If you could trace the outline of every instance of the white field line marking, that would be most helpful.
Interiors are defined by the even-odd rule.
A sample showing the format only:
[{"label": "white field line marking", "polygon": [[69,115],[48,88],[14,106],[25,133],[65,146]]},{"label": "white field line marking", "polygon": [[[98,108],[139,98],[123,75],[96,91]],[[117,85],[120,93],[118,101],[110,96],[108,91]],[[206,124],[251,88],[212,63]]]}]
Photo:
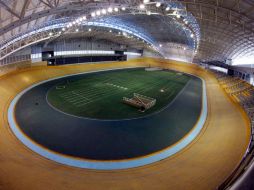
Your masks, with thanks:
[{"label": "white field line marking", "polygon": [[122,89],[127,90],[128,90],[128,88],[117,85],[110,83],[105,83],[108,85]]},{"label": "white field line marking", "polygon": [[81,107],[90,103],[95,102],[93,101],[88,101],[90,102],[85,102],[87,103],[77,105],[77,107]]},{"label": "white field line marking", "polygon": [[100,93],[102,92],[98,92],[103,90],[104,90],[104,91],[109,89],[105,88],[99,88],[101,89],[87,90],[80,91],[78,92],[87,95],[85,96],[93,95],[95,93]]},{"label": "white field line marking", "polygon": [[88,99],[84,97],[75,96],[71,95],[73,96],[64,97],[64,99],[69,100],[67,101],[73,102],[83,99]]},{"label": "white field line marking", "polygon": [[[69,95],[61,96],[67,101],[73,104],[78,104],[76,103],[87,101],[85,102],[90,101],[89,99],[81,94],[77,93],[73,91],[71,93],[73,94],[67,94]],[[76,96],[73,96],[74,95]]]},{"label": "white field line marking", "polygon": [[72,91],[72,94],[77,95],[79,97],[84,98],[88,100],[90,100],[84,96],[83,95],[83,94],[78,93],[74,91]]},{"label": "white field line marking", "polygon": [[101,94],[97,97],[99,98],[96,98],[87,103],[81,104],[77,107],[79,107],[83,106],[89,103],[97,101],[110,96],[117,94],[117,93],[112,94],[111,92],[110,94],[108,94],[105,96],[101,96]]},{"label": "white field line marking", "polygon": [[[74,99],[78,98],[85,99],[83,98],[88,99],[84,96],[82,95],[84,94],[76,93],[75,91],[71,91],[69,94],[65,95],[59,95],[67,99]],[[74,95],[76,96],[73,96]]]},{"label": "white field line marking", "polygon": [[73,106],[74,104],[75,106],[80,104],[81,103],[86,102],[90,102],[88,100],[84,99],[79,101],[73,102]]},{"label": "white field line marking", "polygon": [[82,102],[86,101],[86,102],[90,100],[84,99],[80,99],[70,100],[66,99],[66,101],[71,103],[75,105],[76,104],[80,102]]},{"label": "white field line marking", "polygon": [[[101,96],[101,92],[96,92],[96,89],[94,92],[87,94],[76,93],[76,90],[75,93],[71,92],[70,91],[68,95],[64,95],[64,98],[68,101],[76,105],[77,104],[84,102],[87,103],[92,101],[88,101],[95,98],[96,99]],[[73,94],[77,95],[73,97]],[[107,90],[108,92],[111,90]],[[94,93],[95,92],[97,93]]]},{"label": "white field line marking", "polygon": [[78,107],[80,107],[89,103],[93,102],[95,99],[95,101],[99,99],[101,99],[96,97],[101,97],[101,93],[99,92],[98,92],[94,94],[90,94],[93,95],[88,97],[86,95],[86,97],[79,93],[78,95],[76,92],[75,96],[76,95],[80,98],[73,100],[75,101],[72,101],[74,105],[79,104]]},{"label": "white field line marking", "polygon": [[79,98],[69,100],[67,99],[69,101],[73,103],[76,103],[80,101],[89,101],[89,100],[85,98],[81,98],[77,97]]}]

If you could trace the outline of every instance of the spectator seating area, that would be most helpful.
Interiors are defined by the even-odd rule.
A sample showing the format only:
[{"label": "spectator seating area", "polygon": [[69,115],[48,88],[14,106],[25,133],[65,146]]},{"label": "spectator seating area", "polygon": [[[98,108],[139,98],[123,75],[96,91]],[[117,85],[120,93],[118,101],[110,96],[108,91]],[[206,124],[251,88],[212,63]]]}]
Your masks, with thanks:
[{"label": "spectator seating area", "polygon": [[[221,72],[213,71],[213,72],[216,76],[217,79],[226,92],[232,96],[244,109],[248,115],[250,119],[252,127],[252,139],[253,139],[254,139],[254,87],[245,81],[237,77],[233,77]],[[253,149],[254,145],[254,141],[253,140],[252,141],[250,149]]]}]

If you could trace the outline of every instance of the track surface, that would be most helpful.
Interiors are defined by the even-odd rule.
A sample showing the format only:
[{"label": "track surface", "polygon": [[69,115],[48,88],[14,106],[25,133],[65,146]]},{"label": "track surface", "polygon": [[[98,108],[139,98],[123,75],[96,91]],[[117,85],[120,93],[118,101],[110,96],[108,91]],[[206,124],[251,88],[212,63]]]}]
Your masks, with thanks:
[{"label": "track surface", "polygon": [[[202,190],[216,189],[231,173],[241,160],[245,152],[250,136],[250,130],[247,116],[241,112],[240,107],[232,102],[226,95],[220,87],[214,76],[194,65],[179,64],[175,62],[169,62],[161,60],[144,59],[123,63],[117,63],[93,64],[50,68],[40,67],[20,72],[13,73],[0,78],[0,89],[1,93],[0,106],[2,115],[0,121],[0,189],[23,190],[31,189],[42,190],[48,189],[52,190],[67,189],[84,190],[118,189],[125,190],[155,189],[166,190],[170,189],[179,190],[189,189]],[[28,149],[20,142],[16,138],[12,133],[9,128],[6,115],[9,103],[15,95],[32,84],[46,79],[58,76],[85,71],[123,67],[143,66],[147,64],[166,67],[193,74],[202,77],[206,81],[209,110],[205,128],[196,140],[182,151],[177,154],[162,161],[153,164],[138,168],[118,171],[99,171],[80,169],[64,166],[43,158]]]},{"label": "track surface", "polygon": [[[16,106],[16,115],[17,123],[25,134],[41,145],[49,149],[66,155],[83,158],[97,160],[116,160],[140,157],[148,155],[162,150],[176,143],[191,131],[199,119],[202,103],[202,81],[198,78],[189,76],[182,76],[182,78],[190,78],[190,81],[173,102],[164,109],[159,112],[141,118],[126,120],[92,120],[84,118],[79,118],[71,116],[55,110],[47,104],[46,97],[47,91],[60,82],[65,81],[66,78],[54,80],[35,87],[24,94],[18,102]],[[107,76],[116,72],[120,74],[128,71],[125,70],[102,72]],[[68,77],[67,80],[74,80],[75,77]],[[131,70],[135,73],[141,70]],[[165,70],[162,74],[168,74]],[[182,82],[178,87],[183,86]]]}]

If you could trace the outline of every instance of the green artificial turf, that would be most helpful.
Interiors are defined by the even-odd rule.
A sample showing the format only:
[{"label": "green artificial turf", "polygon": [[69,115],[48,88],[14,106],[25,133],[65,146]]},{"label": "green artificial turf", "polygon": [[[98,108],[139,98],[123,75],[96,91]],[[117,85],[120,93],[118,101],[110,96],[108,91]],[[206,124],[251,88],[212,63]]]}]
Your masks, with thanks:
[{"label": "green artificial turf", "polygon": [[[130,70],[122,70],[96,73],[94,74],[83,75],[78,77],[73,76],[72,78],[65,79],[59,84],[50,89],[47,96],[49,103],[56,108],[66,113],[78,116],[99,119],[124,119],[142,117],[160,110],[169,104],[173,100],[186,84],[190,80],[189,76],[171,71],[145,71],[145,69],[134,69]],[[125,97],[132,98],[134,93],[136,93],[156,99],[157,101],[155,106],[145,112],[141,112],[136,108],[130,106],[123,103],[122,99]]]}]

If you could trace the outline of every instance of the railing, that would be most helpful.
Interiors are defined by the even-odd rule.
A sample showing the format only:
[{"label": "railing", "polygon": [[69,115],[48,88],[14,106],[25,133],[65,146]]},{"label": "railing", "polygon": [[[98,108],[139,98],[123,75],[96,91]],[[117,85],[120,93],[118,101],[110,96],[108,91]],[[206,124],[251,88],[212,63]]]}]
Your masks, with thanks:
[{"label": "railing", "polygon": [[240,164],[238,166],[228,178],[216,189],[221,190],[231,189],[229,188],[242,176],[249,167],[249,165],[254,159],[254,155],[253,157],[254,151],[253,146],[252,149],[248,151],[248,152],[242,160]]},{"label": "railing", "polygon": [[23,61],[27,61],[31,59],[31,55],[29,54],[25,54],[27,55],[23,55],[11,56],[4,58],[6,59],[0,60],[0,66],[3,66],[9,64]]}]

